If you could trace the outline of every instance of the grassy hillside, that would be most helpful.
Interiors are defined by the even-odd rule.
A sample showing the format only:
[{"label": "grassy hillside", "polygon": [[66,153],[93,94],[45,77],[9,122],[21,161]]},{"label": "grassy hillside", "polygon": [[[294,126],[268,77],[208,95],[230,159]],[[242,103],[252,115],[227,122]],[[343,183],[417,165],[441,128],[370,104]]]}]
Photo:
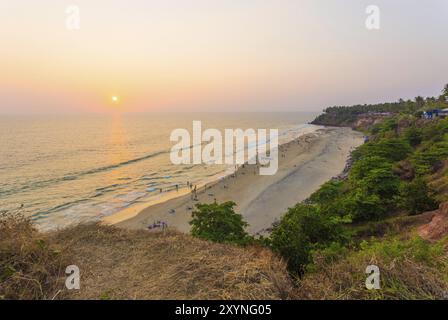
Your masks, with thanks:
[{"label": "grassy hillside", "polygon": [[[132,231],[97,225],[84,225],[48,234],[41,234],[15,212],[5,213],[0,220],[0,299],[448,299],[448,119],[422,120],[416,112],[447,100],[439,99],[418,99],[414,102],[348,107],[327,110],[334,124],[356,125],[359,112],[395,111],[361,128],[370,139],[352,153],[353,164],[347,178],[328,181],[308,199],[288,210],[267,238],[254,239],[244,231],[245,223],[234,211],[232,203],[199,205],[192,221],[192,236],[168,230],[164,232]],[[65,290],[65,266],[78,265],[81,272],[81,291]],[[381,274],[381,290],[367,290],[365,286],[367,265],[379,266]],[[328,121],[328,116],[318,117],[317,122]]]},{"label": "grassy hillside", "polygon": [[[448,256],[446,252],[447,239],[432,244],[415,237],[414,227],[429,220],[414,216],[370,225],[358,226],[359,233],[369,240],[345,247],[334,245],[322,250],[315,251],[303,278],[294,278],[288,272],[285,263],[270,250],[259,246],[238,247],[199,240],[187,235],[168,230],[164,232],[130,231],[106,226],[86,225],[68,229],[51,234],[40,234],[25,220],[12,219],[4,220],[0,227],[0,299],[379,299],[440,299],[446,297],[448,278]],[[376,264],[382,269],[382,291],[365,290],[365,265]],[[65,267],[72,264],[79,266],[81,273],[81,290],[68,291],[65,287]],[[385,238],[381,236],[383,232],[395,235]],[[373,240],[372,235],[378,235],[378,240]]]},{"label": "grassy hillside", "polygon": [[[272,249],[282,255],[287,262],[289,271],[300,276],[299,297],[318,299],[326,298],[385,299],[448,299],[448,207],[446,203],[437,211],[438,206],[447,200],[448,180],[447,168],[448,150],[448,118],[422,119],[416,111],[433,108],[435,102],[446,106],[447,87],[442,98],[418,99],[414,102],[331,108],[323,115],[317,118],[315,123],[338,125],[350,125],[365,132],[370,140],[352,153],[353,164],[347,179],[328,181],[306,201],[290,209],[274,229],[268,241]],[[370,263],[380,267],[382,278],[382,290],[366,291],[363,280],[365,269]],[[418,225],[425,225],[425,240],[417,230]],[[376,119],[365,126],[363,119],[370,116]],[[375,112],[392,112],[378,116]],[[437,223],[428,223],[437,216]]]},{"label": "grassy hillside", "polygon": [[[425,299],[448,299],[448,255],[446,251],[448,238],[435,244],[431,244],[418,237],[406,238],[394,237],[389,239],[380,238],[362,242],[357,249],[350,248],[333,251],[331,249],[314,253],[313,263],[299,284],[297,299],[397,299],[402,300]],[[365,285],[366,276],[365,271],[368,265],[377,265],[381,273],[381,290],[366,290]]]},{"label": "grassy hillside", "polygon": [[[292,283],[287,274],[285,264],[268,249],[255,246],[244,248],[199,240],[187,235],[172,231],[155,233],[146,231],[130,231],[107,226],[91,225],[84,225],[50,234],[41,234],[34,229],[28,221],[14,217],[3,221],[0,225],[0,299],[285,299],[291,295]],[[65,287],[65,268],[70,265],[78,265],[81,273],[81,290],[68,291]]]}]

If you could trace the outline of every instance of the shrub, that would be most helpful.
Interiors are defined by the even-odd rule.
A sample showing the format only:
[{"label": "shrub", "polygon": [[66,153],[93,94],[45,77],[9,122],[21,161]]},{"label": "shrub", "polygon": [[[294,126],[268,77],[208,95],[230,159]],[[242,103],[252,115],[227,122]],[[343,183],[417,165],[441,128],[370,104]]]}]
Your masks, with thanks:
[{"label": "shrub", "polygon": [[412,151],[412,149],[407,141],[399,138],[388,138],[386,139],[382,139],[378,141],[372,142],[367,143],[359,147],[353,154],[354,159],[358,160],[365,157],[372,156],[376,156],[384,158],[390,162],[395,162],[400,161],[406,158]]},{"label": "shrub", "polygon": [[351,216],[354,222],[365,221],[378,220],[384,217],[387,209],[386,205],[378,195],[369,195],[361,190],[357,190],[345,198],[343,202],[343,206],[346,213]]},{"label": "shrub", "polygon": [[414,127],[416,126],[410,126],[405,132],[405,137],[406,139],[412,147],[417,147],[422,141],[423,137],[423,133],[421,129]]},{"label": "shrub", "polygon": [[367,156],[355,162],[350,172],[350,177],[349,175],[351,181],[355,181],[363,179],[367,176],[369,172],[375,169],[383,169],[390,170],[392,169],[392,165],[386,158],[377,156]]},{"label": "shrub", "polygon": [[303,274],[306,265],[310,262],[312,250],[324,247],[332,242],[345,240],[346,235],[342,227],[344,221],[336,217],[330,217],[321,213],[316,206],[301,204],[297,204],[294,208],[290,208],[283,217],[278,225],[272,230],[270,241],[272,249],[282,255],[288,263],[289,270],[294,274]]},{"label": "shrub", "polygon": [[414,215],[420,213],[437,209],[438,204],[434,199],[432,195],[432,190],[428,186],[423,178],[419,177],[408,183],[402,183],[400,187],[400,204],[403,209],[407,210],[410,214]]},{"label": "shrub", "polygon": [[378,195],[381,199],[385,199],[389,200],[393,198],[398,192],[400,182],[397,176],[389,169],[379,168],[381,169],[374,169],[368,173],[368,175],[363,180],[359,181],[358,186],[362,188],[369,194]]},{"label": "shrub", "polygon": [[49,242],[33,228],[29,220],[25,218],[17,211],[12,211],[0,213],[0,300],[5,299],[52,299],[56,297],[60,298],[62,294],[59,294],[64,287],[65,273],[65,268],[69,263],[65,254]]},{"label": "shrub", "polygon": [[448,138],[447,141],[443,141],[435,143],[431,143],[428,147],[418,151],[414,154],[412,158],[412,162],[415,168],[418,175],[423,175],[427,174],[432,173],[440,167],[442,163],[442,161],[448,157]]},{"label": "shrub", "polygon": [[[447,255],[442,243],[431,244],[419,238],[409,240],[389,239],[381,239],[370,242],[363,242],[359,251],[351,250],[347,253],[341,252],[336,247],[328,252],[324,250],[315,253],[315,262],[309,273],[298,282],[299,289],[297,299],[396,299],[400,300],[427,299],[444,299],[448,290],[447,267]],[[365,285],[366,276],[365,271],[367,265],[377,265],[381,272],[381,290],[366,290]],[[330,260],[326,257],[330,253]]]},{"label": "shrub", "polygon": [[332,180],[328,182],[327,182],[321,186],[318,190],[311,195],[309,199],[312,203],[319,204],[326,204],[334,200],[339,196],[340,196],[342,192],[343,182],[341,181]]},{"label": "shrub", "polygon": [[215,203],[211,204],[196,204],[197,210],[192,213],[193,219],[189,222],[192,226],[191,233],[194,237],[221,243],[231,243],[241,245],[247,244],[251,239],[245,230],[248,225],[242,218],[240,214],[235,213],[233,208],[236,204],[233,202],[227,202],[220,204]]}]

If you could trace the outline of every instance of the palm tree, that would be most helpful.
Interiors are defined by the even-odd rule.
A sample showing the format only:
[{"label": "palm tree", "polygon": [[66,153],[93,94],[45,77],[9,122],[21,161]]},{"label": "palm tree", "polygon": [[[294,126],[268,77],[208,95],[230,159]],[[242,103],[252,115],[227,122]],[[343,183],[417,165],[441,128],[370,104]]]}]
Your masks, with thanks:
[{"label": "palm tree", "polygon": [[446,84],[442,92],[444,96],[448,98],[448,84]]},{"label": "palm tree", "polygon": [[425,99],[423,97],[419,96],[418,95],[415,99],[416,105],[417,103],[417,108],[419,109],[423,107],[425,103]]}]

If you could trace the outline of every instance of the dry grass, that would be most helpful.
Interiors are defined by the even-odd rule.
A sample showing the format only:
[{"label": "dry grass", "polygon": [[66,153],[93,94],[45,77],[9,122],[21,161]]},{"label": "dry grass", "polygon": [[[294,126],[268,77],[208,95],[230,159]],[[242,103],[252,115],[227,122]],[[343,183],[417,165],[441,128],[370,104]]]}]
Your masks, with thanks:
[{"label": "dry grass", "polygon": [[58,296],[64,287],[64,272],[66,264],[65,257],[61,252],[58,247],[49,242],[47,238],[37,232],[28,221],[15,212],[3,213],[0,217],[0,299],[52,299]]},{"label": "dry grass", "polygon": [[[317,254],[313,271],[308,273],[295,285],[287,273],[285,263],[267,249],[254,246],[244,248],[207,242],[170,230],[163,232],[133,231],[98,225],[84,225],[44,235],[37,232],[26,219],[8,218],[0,220],[0,299],[206,299],[437,299],[446,297],[448,290],[448,255],[444,251],[420,241],[407,245],[404,239],[385,245],[383,241],[359,251],[353,250],[338,260],[330,262]],[[371,264],[379,265],[381,271],[382,291],[365,290],[365,267]],[[81,273],[81,289],[69,291],[65,287],[65,267],[72,264],[77,265]],[[444,245],[445,251],[448,240],[444,239]]]},{"label": "dry grass", "polygon": [[268,250],[256,247],[244,248],[201,241],[174,231],[167,231],[158,233],[143,231],[130,231],[107,226],[90,225],[81,226],[54,234],[54,241],[61,244],[66,244],[66,250],[72,258],[71,264],[79,266],[81,273],[81,291],[70,293],[70,298],[91,299],[274,299],[287,298],[291,287],[284,264]]},{"label": "dry grass", "polygon": [[414,232],[417,227],[431,222],[435,212],[426,212],[422,214],[410,216],[403,212],[392,217],[379,221],[374,221],[361,224],[351,228],[355,233],[357,240],[366,239],[373,237],[381,237],[393,235],[400,235],[403,237],[407,237]]},{"label": "dry grass", "polygon": [[[418,250],[414,248],[399,254],[393,254],[388,258],[384,257],[383,252],[384,248],[378,249],[381,245],[374,250],[362,250],[358,252],[351,252],[347,257],[332,263],[325,262],[322,256],[316,256],[317,271],[308,273],[299,283],[296,299],[353,299],[357,300],[378,299],[401,300],[444,299],[448,299],[448,256],[447,252],[432,256],[425,247],[421,248],[423,255],[428,254],[427,261],[422,261]],[[366,275],[365,270],[368,265],[374,265],[379,266],[381,290],[367,290],[365,286]]]},{"label": "dry grass", "polygon": [[[129,231],[108,226],[92,225],[84,225],[44,235],[37,232],[26,219],[4,218],[0,224],[0,299],[176,299],[284,299],[289,297],[292,289],[291,282],[286,272],[285,264],[268,250],[258,247],[244,248],[207,242],[173,231],[167,231],[158,233],[146,231]],[[70,265],[78,265],[81,275],[81,290],[66,290],[65,285],[65,268]]]}]

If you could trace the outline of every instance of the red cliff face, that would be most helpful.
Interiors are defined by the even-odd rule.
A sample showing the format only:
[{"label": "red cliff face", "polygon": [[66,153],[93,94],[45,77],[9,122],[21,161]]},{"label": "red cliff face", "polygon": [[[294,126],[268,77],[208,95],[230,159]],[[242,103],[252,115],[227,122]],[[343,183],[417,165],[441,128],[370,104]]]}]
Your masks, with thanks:
[{"label": "red cliff face", "polygon": [[441,239],[448,234],[448,202],[446,202],[441,204],[438,210],[431,212],[433,215],[430,223],[421,226],[418,230],[418,234],[424,239],[431,241],[436,241]]}]

